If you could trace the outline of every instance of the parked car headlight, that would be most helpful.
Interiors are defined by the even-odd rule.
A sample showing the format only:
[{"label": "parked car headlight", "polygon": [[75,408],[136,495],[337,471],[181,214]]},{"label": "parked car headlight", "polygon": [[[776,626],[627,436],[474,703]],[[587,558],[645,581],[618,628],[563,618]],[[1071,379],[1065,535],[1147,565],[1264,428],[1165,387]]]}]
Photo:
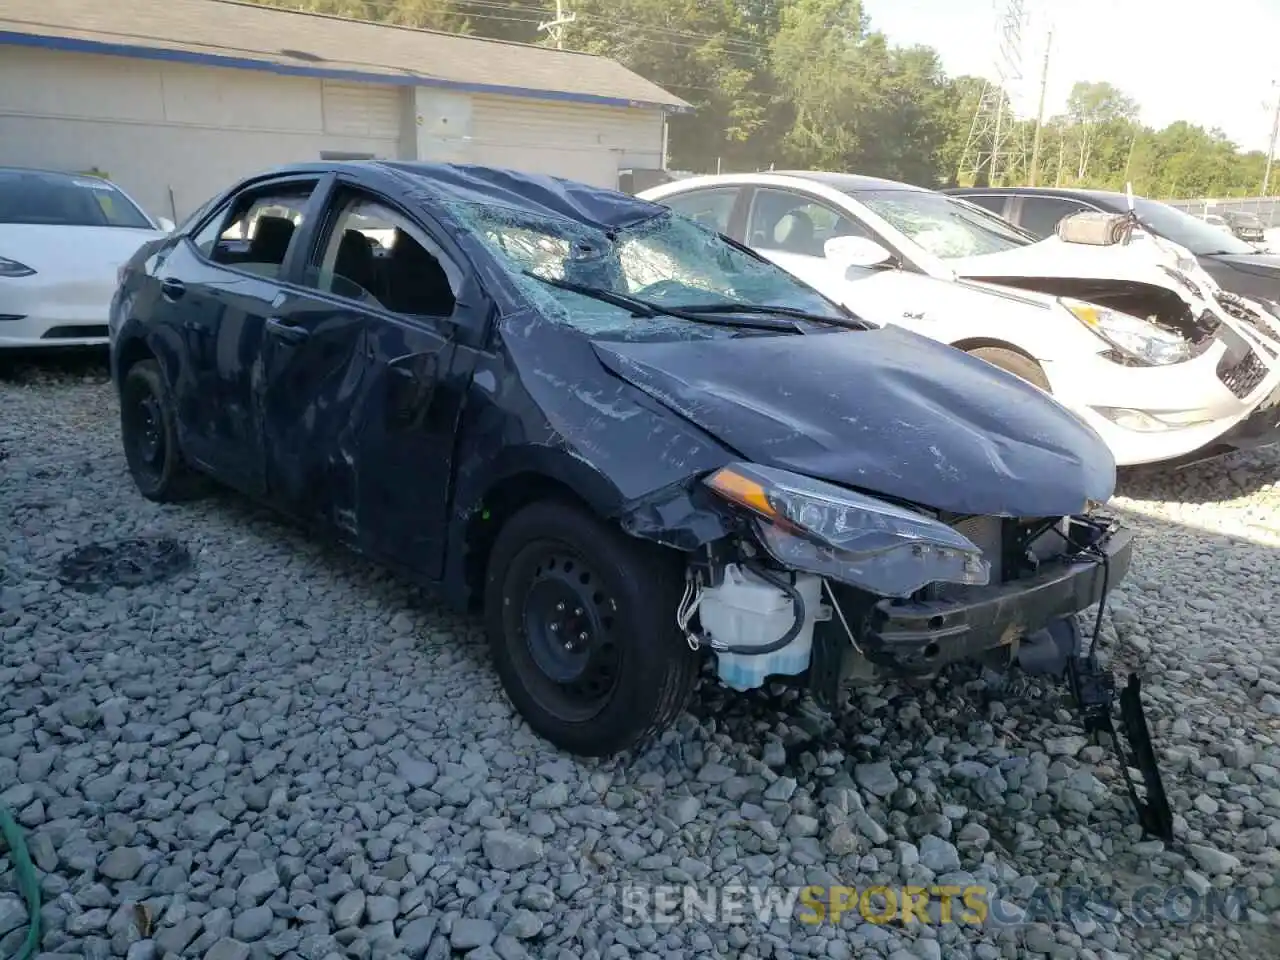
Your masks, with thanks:
[{"label": "parked car headlight", "polygon": [[0,277],[8,277],[13,278],[30,276],[36,273],[34,269],[18,261],[2,257],[0,257]]},{"label": "parked car headlight", "polygon": [[978,546],[952,528],[923,514],[787,471],[739,462],[723,467],[703,481],[721,497],[755,515],[757,531],[766,550],[783,566],[837,579],[880,596],[907,597],[928,584],[938,582],[983,585],[989,582],[990,568]]},{"label": "parked car headlight", "polygon": [[1068,298],[1061,298],[1061,302],[1084,325],[1113,347],[1150,365],[1166,365],[1181,362],[1190,358],[1190,346],[1176,334],[1162,329],[1142,319],[1085,302]]}]

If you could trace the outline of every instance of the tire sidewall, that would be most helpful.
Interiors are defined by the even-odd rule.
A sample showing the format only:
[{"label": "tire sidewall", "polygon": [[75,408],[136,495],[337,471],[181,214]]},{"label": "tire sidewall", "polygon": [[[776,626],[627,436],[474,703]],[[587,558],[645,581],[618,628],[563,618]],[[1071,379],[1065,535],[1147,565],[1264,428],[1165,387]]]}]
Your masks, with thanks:
[{"label": "tire sidewall", "polygon": [[[121,426],[127,463],[132,477],[140,492],[148,498],[163,496],[173,485],[180,462],[173,409],[158,366],[154,361],[141,361],[129,368],[122,383],[121,396]],[[136,461],[136,453],[130,438],[131,428],[128,423],[127,405],[141,401],[147,394],[155,396],[160,413],[162,441],[164,445],[164,457],[159,471]]]},{"label": "tire sidewall", "polygon": [[[599,756],[624,748],[649,726],[663,697],[669,694],[669,658],[692,655],[675,625],[675,599],[670,598],[669,577],[656,576],[653,583],[644,583],[651,568],[675,567],[675,560],[646,550],[647,544],[621,542],[622,533],[606,529],[604,524],[579,509],[555,500],[529,506],[506,523],[491,554],[485,586],[486,625],[496,670],[511,702],[538,735],[576,754]],[[535,668],[529,658],[522,626],[524,598],[521,587],[527,588],[534,561],[530,549],[554,542],[586,561],[616,605],[614,639],[621,649],[618,685],[603,708],[588,721],[567,721],[547,713],[525,686],[521,671]]]},{"label": "tire sidewall", "polygon": [[989,347],[972,349],[969,354],[1011,374],[1047,393],[1051,393],[1051,388],[1040,365],[1035,361],[1017,352],[1004,348]]}]

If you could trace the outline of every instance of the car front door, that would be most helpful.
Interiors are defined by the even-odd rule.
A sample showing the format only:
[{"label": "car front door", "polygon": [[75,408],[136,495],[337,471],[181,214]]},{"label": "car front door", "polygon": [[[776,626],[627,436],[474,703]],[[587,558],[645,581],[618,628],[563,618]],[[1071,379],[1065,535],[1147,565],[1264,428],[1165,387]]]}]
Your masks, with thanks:
[{"label": "car front door", "polygon": [[475,329],[485,319],[484,298],[460,253],[388,199],[340,176],[328,201],[294,287],[265,331],[261,388],[268,485],[274,498],[296,515],[333,526],[343,539],[366,552],[400,564],[428,578],[438,578],[442,565],[454,440],[476,353],[459,345],[459,325]]},{"label": "car front door", "polygon": [[152,319],[163,332],[162,341],[179,346],[169,373],[178,411],[184,452],[220,479],[252,495],[262,494],[262,442],[254,407],[254,383],[262,332],[282,294],[279,280],[297,250],[297,228],[307,220],[318,177],[257,182],[224,202],[158,265]]}]

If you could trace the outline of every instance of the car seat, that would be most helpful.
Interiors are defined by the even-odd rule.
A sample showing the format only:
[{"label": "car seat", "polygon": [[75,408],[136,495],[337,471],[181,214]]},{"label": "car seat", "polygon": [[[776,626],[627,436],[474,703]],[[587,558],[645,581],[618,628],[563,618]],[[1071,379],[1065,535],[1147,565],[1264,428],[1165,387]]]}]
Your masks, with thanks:
[{"label": "car seat", "polygon": [[812,219],[801,210],[793,210],[781,217],[773,229],[774,241],[781,250],[808,255],[814,255],[815,229]]},{"label": "car seat", "polygon": [[396,228],[392,250],[385,267],[386,287],[381,301],[388,310],[406,314],[447,317],[452,315],[455,307],[455,298],[445,271],[437,259],[400,228]]},{"label": "car seat", "polygon": [[359,287],[362,291],[377,297],[377,277],[373,251],[368,238],[357,230],[349,229],[344,231],[338,250],[334,267],[335,280],[340,278]]},{"label": "car seat", "polygon": [[287,218],[272,216],[262,216],[257,221],[246,260],[251,263],[268,264],[278,266],[283,263],[295,228],[293,222]]}]

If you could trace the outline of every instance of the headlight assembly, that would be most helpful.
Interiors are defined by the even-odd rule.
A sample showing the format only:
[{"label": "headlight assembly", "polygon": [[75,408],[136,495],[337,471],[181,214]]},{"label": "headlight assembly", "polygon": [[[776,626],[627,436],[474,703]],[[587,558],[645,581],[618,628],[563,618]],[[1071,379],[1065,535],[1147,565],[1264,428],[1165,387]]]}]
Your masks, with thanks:
[{"label": "headlight assembly", "polygon": [[1185,340],[1142,319],[1070,298],[1060,298],[1065,307],[1085,326],[1107,343],[1126,354],[1151,365],[1166,365],[1181,362],[1191,358],[1190,348]]},{"label": "headlight assembly", "polygon": [[990,567],[978,546],[952,528],[922,514],[794,473],[751,464],[734,463],[709,476],[704,482],[720,496],[754,514],[761,541],[773,558],[783,566],[833,578],[884,597],[907,597],[928,584],[938,582],[978,585],[988,584]]}]

